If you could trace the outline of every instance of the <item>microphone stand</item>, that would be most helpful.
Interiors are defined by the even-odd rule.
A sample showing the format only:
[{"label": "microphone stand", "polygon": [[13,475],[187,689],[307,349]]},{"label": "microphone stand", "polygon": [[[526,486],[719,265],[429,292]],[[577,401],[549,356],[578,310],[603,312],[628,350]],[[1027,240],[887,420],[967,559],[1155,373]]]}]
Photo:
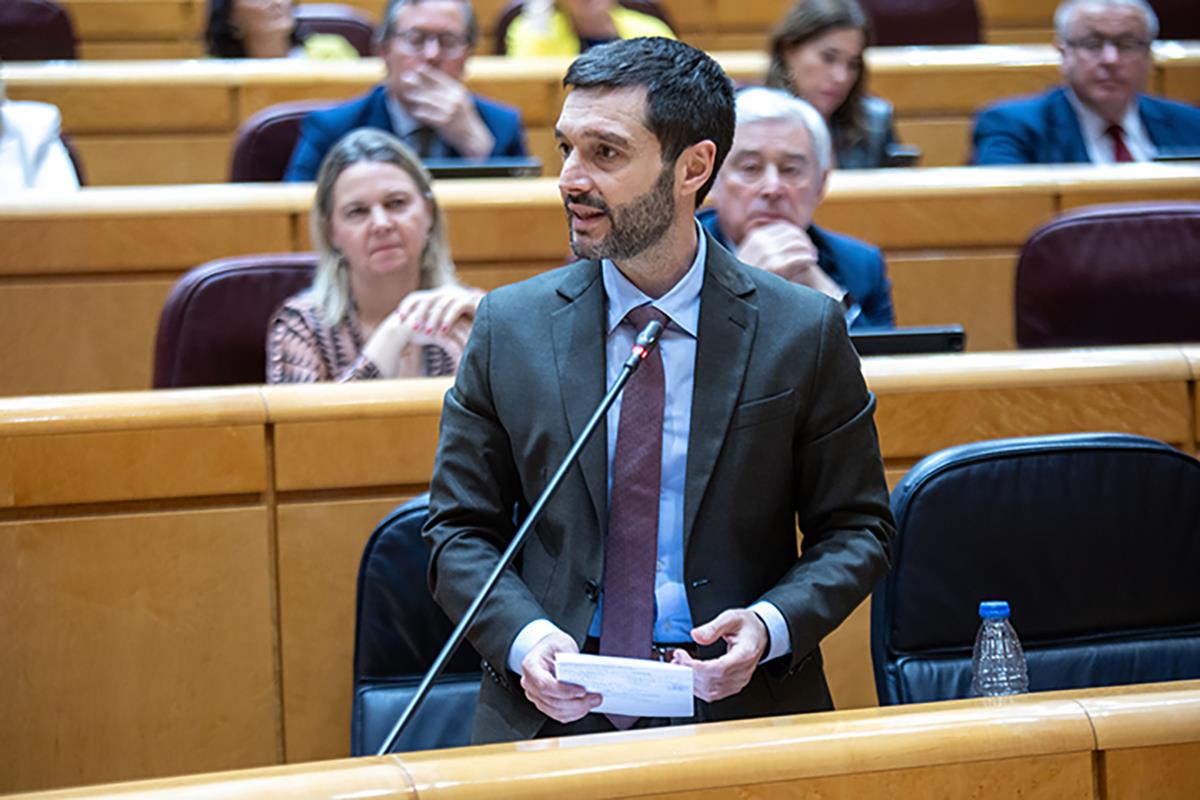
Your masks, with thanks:
[{"label": "microphone stand", "polygon": [[663,331],[663,324],[653,320],[639,333],[636,342],[619,375],[613,383],[523,522],[475,598],[465,612],[431,666],[422,679],[414,695],[397,720],[377,755],[390,754],[401,734],[427,696],[433,685],[465,637],[468,629],[475,620],[487,599],[524,545],[530,531],[539,519],[546,505],[630,378],[656,345]]}]

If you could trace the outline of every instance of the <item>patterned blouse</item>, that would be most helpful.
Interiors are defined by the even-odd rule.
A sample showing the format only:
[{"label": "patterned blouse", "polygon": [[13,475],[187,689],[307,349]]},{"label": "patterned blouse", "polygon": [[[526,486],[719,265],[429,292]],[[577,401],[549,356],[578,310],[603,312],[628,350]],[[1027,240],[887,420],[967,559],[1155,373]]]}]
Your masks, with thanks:
[{"label": "patterned blouse", "polygon": [[[341,382],[381,378],[379,367],[362,353],[364,340],[356,308],[352,306],[345,320],[333,327],[326,323],[318,306],[307,290],[286,300],[271,318],[267,342],[267,382],[271,384],[334,381]],[[436,376],[453,374],[455,366],[450,356],[440,347],[426,344],[423,348],[423,375]]]}]

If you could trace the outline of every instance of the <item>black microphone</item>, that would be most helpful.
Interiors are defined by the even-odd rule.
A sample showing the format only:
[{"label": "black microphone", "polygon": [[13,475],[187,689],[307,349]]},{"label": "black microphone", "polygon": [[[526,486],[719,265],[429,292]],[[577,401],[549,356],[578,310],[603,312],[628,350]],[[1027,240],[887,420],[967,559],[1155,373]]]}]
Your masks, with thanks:
[{"label": "black microphone", "polygon": [[623,365],[621,372],[611,386],[528,514],[475,598],[465,612],[431,666],[423,677],[412,698],[399,717],[377,755],[389,754],[449,661],[466,636],[466,632],[478,615],[487,599],[522,548],[529,532],[543,513],[544,508],[630,378],[657,344],[664,330],[663,324],[652,320],[638,335],[629,357]]}]

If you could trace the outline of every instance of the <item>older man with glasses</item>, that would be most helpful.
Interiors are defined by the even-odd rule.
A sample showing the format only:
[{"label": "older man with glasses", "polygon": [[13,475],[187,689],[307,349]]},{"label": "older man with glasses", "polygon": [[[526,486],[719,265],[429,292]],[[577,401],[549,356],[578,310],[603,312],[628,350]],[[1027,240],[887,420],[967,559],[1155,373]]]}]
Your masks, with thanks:
[{"label": "older man with glasses", "polygon": [[423,158],[457,158],[477,160],[526,155],[523,129],[518,111],[470,93],[462,83],[465,65],[477,38],[477,24],[471,4],[466,0],[391,0],[380,35],[381,52],[387,71],[384,81],[367,94],[331,109],[312,113],[305,119],[300,140],[292,155],[285,179],[291,181],[312,181],[327,151],[345,134],[362,127],[378,128],[395,134]]},{"label": "older man with glasses", "polygon": [[832,160],[831,137],[822,115],[810,104],[781,90],[755,87],[741,90],[736,97],[736,129],[731,151],[713,186],[713,204],[696,215],[705,229],[743,262],[828,295],[841,303],[849,329],[893,328],[894,316],[890,287],[881,250],[872,245],[813,225],[814,213],[824,195]]},{"label": "older man with glasses", "polygon": [[1035,97],[1004,101],[982,111],[976,118],[973,136],[974,149],[972,163],[983,165],[1033,163],[1114,163],[1148,161],[1156,157],[1200,150],[1200,109],[1142,94],[1152,66],[1151,44],[1158,32],[1158,18],[1145,0],[1065,0],[1055,13],[1056,45],[1062,55],[1062,72],[1067,85]]}]

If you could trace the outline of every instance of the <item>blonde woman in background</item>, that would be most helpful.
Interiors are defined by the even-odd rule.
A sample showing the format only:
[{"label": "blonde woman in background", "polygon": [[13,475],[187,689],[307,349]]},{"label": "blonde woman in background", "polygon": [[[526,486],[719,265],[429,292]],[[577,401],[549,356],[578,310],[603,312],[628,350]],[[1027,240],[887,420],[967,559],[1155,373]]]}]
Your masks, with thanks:
[{"label": "blonde woman in background", "polygon": [[460,286],[455,279],[443,217],[431,191],[430,178],[414,154],[395,137],[380,130],[360,129],[338,140],[320,167],[311,219],[313,240],[320,256],[312,287],[286,300],[270,322],[267,350],[268,383],[338,381],[452,374],[457,368],[483,291]]}]

